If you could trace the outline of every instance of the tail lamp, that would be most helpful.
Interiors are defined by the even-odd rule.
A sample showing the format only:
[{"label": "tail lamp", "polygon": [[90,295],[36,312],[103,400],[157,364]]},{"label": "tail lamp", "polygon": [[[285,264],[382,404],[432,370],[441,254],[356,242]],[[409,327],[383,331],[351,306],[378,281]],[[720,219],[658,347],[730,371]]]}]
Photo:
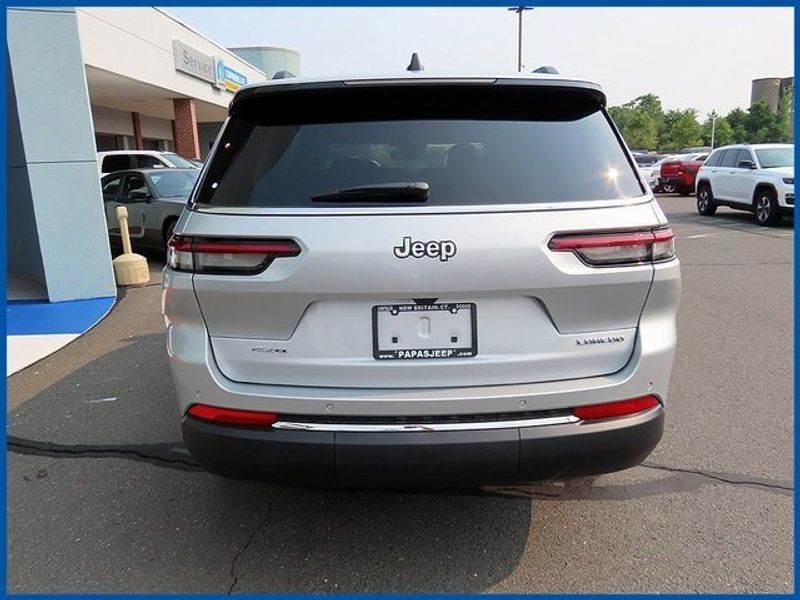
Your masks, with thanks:
[{"label": "tail lamp", "polygon": [[596,420],[630,415],[645,411],[656,407],[660,405],[658,398],[652,395],[645,396],[631,399],[600,404],[577,407],[573,409],[573,414],[583,420]]},{"label": "tail lamp", "polygon": [[573,252],[588,266],[613,266],[636,265],[666,261],[674,258],[674,236],[670,228],[660,228],[662,229],[572,234],[559,234],[552,237],[547,247],[556,252]]},{"label": "tail lamp", "polygon": [[207,274],[256,274],[264,271],[276,258],[298,256],[302,248],[292,239],[251,239],[207,238],[174,236],[168,241],[167,258],[167,265],[173,270]]},{"label": "tail lamp", "polygon": [[187,415],[194,417],[200,420],[219,424],[236,425],[259,427],[268,427],[274,424],[278,419],[278,415],[274,413],[259,411],[231,409],[201,404],[193,404],[187,412]]}]

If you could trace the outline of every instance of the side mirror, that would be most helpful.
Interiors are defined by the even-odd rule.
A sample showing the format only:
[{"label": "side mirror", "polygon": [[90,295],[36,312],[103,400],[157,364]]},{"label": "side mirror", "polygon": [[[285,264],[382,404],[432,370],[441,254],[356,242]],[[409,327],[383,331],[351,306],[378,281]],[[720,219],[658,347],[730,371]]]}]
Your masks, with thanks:
[{"label": "side mirror", "polygon": [[744,161],[739,161],[737,166],[738,168],[747,169],[754,169],[756,168],[754,163],[750,160],[742,160]]},{"label": "side mirror", "polygon": [[129,198],[134,201],[139,202],[149,202],[153,199],[150,193],[144,190],[138,189],[140,190],[134,190],[130,192]]}]

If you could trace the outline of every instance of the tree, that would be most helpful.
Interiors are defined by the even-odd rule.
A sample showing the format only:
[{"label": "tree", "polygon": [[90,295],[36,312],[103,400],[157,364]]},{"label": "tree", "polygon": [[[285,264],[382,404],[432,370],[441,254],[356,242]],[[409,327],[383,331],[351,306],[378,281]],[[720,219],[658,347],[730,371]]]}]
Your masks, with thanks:
[{"label": "tree", "polygon": [[725,119],[731,127],[733,134],[733,143],[747,143],[749,140],[749,120],[748,113],[740,108],[735,108],[729,112]]},{"label": "tree", "polygon": [[676,151],[686,147],[697,146],[702,145],[702,127],[698,122],[696,116],[696,112],[693,108],[684,110],[674,110],[668,111],[665,115],[665,134],[660,141],[663,149],[670,151]]},{"label": "tree", "polygon": [[748,143],[767,143],[777,141],[779,134],[777,124],[777,116],[765,102],[757,102],[748,109],[747,128],[749,136]]},{"label": "tree", "polygon": [[793,142],[794,139],[793,134],[793,101],[793,87],[789,87],[784,93],[779,100],[777,115],[778,142]]},{"label": "tree", "polygon": [[628,117],[623,132],[623,137],[631,148],[652,150],[656,148],[658,140],[657,135],[658,131],[656,123],[652,116],[643,109],[637,108],[632,111]]},{"label": "tree", "polygon": [[[725,117],[717,116],[714,128],[714,148],[734,143],[734,138],[733,129]],[[704,145],[710,146],[712,141],[712,117],[710,116],[704,123],[702,136]]]}]

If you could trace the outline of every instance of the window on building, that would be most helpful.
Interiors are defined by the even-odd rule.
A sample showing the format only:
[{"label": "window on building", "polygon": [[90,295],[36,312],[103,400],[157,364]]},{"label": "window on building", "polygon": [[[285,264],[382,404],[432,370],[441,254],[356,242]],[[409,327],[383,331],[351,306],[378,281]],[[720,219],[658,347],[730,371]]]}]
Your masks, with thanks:
[{"label": "window on building", "polygon": [[121,136],[111,134],[95,133],[96,148],[98,152],[124,149],[119,144]]}]

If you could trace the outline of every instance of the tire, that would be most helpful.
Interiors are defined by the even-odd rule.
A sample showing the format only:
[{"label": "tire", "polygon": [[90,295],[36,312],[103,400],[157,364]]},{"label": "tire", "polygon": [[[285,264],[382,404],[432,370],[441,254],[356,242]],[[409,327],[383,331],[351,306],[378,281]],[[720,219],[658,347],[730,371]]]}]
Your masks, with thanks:
[{"label": "tire", "polygon": [[777,224],[781,221],[781,216],[775,193],[771,189],[763,188],[756,193],[753,205],[756,223],[762,226],[773,226]]},{"label": "tire", "polygon": [[710,186],[707,184],[703,184],[698,187],[696,198],[697,198],[697,213],[703,216],[712,216],[716,213],[717,205],[714,199]]},{"label": "tire", "polygon": [[675,193],[677,188],[677,186],[673,183],[663,183],[661,186],[661,191],[664,193]]}]

